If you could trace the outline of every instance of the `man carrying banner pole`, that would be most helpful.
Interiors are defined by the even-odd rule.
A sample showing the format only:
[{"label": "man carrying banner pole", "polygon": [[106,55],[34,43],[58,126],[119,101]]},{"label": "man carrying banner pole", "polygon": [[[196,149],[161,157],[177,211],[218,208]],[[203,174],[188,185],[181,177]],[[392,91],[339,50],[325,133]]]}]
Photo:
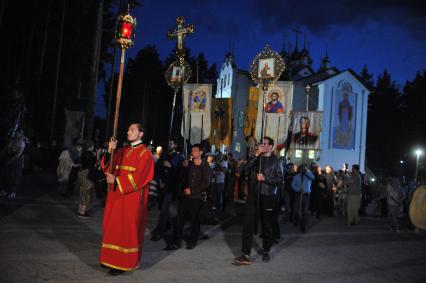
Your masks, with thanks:
[{"label": "man carrying banner pole", "polygon": [[272,138],[268,137],[264,137],[265,119],[266,94],[269,84],[274,83],[280,76],[285,67],[282,57],[277,53],[272,50],[267,44],[263,51],[256,56],[249,69],[252,79],[262,88],[263,94],[261,131],[260,140],[261,143],[256,150],[255,155],[249,161],[247,167],[251,177],[251,183],[245,208],[242,236],[242,255],[234,259],[234,264],[239,265],[247,265],[251,264],[250,253],[252,248],[253,236],[257,229],[259,215],[262,226],[263,255],[261,259],[265,262],[269,262],[270,258],[269,252],[272,245],[272,227],[274,222],[277,192],[283,178],[283,172],[280,162],[272,152],[274,142]]}]

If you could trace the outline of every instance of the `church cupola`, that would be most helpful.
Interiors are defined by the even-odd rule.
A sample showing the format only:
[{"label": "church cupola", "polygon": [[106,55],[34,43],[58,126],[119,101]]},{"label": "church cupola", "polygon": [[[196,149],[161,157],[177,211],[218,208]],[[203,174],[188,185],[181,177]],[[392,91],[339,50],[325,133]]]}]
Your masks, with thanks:
[{"label": "church cupola", "polygon": [[229,64],[232,67],[236,67],[235,60],[235,56],[231,53],[233,52],[229,52],[225,54],[225,58],[224,62],[225,64]]},{"label": "church cupola", "polygon": [[322,59],[321,64],[319,70],[320,71],[324,71],[330,69],[330,60],[328,54],[328,48],[326,47],[325,55]]},{"label": "church cupola", "polygon": [[312,57],[311,59],[310,54],[307,45],[306,37],[306,33],[304,33],[304,46],[301,52],[300,53],[300,58],[301,62],[300,63],[305,66],[311,66],[313,62]]}]

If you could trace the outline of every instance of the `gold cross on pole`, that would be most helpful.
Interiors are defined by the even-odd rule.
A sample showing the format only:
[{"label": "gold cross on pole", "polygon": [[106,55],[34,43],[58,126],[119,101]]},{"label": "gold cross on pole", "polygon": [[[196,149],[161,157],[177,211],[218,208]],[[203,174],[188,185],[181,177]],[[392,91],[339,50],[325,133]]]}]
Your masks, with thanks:
[{"label": "gold cross on pole", "polygon": [[184,50],[184,38],[185,38],[187,34],[193,34],[194,32],[194,25],[188,25],[184,26],[185,20],[183,16],[176,18],[176,27],[168,32],[168,38],[171,39],[176,39],[177,41],[176,47],[176,51],[180,53]]}]

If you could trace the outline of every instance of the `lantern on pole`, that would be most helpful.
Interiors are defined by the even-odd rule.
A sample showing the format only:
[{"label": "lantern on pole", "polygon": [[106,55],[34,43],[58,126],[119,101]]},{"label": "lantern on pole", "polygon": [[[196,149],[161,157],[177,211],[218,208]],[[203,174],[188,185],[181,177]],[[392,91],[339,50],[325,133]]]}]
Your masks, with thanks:
[{"label": "lantern on pole", "polygon": [[[113,133],[111,139],[112,141],[116,141],[117,137],[117,133],[119,113],[121,97],[121,93],[123,77],[124,70],[125,54],[126,50],[130,47],[134,45],[135,30],[136,24],[136,19],[131,16],[128,9],[126,13],[118,16],[115,35],[115,43],[121,48],[121,52],[119,73],[117,86],[116,99],[115,112],[114,116]],[[114,171],[114,151],[112,151],[110,158],[110,165],[109,172],[112,174]]]},{"label": "lantern on pole", "polygon": [[126,49],[134,45],[134,39],[135,35],[134,30],[136,26],[136,19],[132,17],[129,13],[129,11],[128,10],[126,14],[119,15],[117,22],[115,38],[116,43],[122,48]]}]

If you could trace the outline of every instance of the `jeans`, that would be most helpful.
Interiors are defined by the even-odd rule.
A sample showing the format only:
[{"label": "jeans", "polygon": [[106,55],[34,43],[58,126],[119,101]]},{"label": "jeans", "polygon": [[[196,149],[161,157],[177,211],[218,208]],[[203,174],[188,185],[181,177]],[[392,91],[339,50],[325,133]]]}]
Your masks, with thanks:
[{"label": "jeans", "polygon": [[299,192],[294,193],[294,202],[293,211],[296,219],[295,224],[299,223],[302,231],[305,231],[308,221],[308,214],[309,206],[310,194],[308,193],[303,193],[302,200]]},{"label": "jeans", "polygon": [[213,183],[212,186],[212,198],[213,204],[218,210],[222,210],[223,206],[224,184],[225,185],[224,183]]}]

